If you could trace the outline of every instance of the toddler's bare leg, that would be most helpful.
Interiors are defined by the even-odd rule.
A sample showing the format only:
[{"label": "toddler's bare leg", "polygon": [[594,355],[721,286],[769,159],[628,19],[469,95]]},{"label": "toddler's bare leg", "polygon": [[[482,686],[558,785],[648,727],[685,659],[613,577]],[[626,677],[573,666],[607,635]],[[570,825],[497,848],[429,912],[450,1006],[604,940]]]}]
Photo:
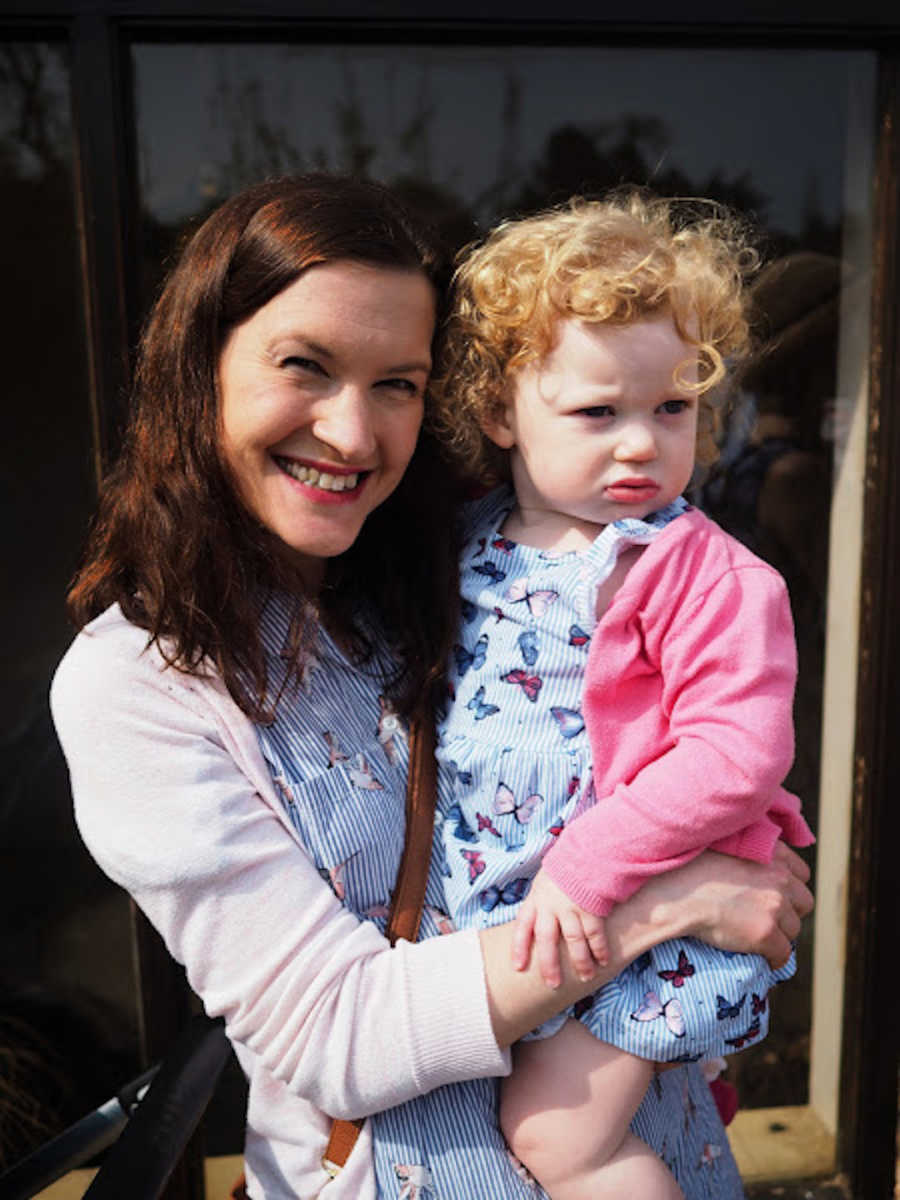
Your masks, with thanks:
[{"label": "toddler's bare leg", "polygon": [[553,1038],[520,1043],[514,1047],[513,1074],[502,1083],[500,1124],[512,1152],[524,1163],[553,1200],[662,1200],[683,1200],[683,1193],[659,1157],[628,1128],[652,1078],[654,1065],[596,1039],[577,1021],[569,1020]]}]

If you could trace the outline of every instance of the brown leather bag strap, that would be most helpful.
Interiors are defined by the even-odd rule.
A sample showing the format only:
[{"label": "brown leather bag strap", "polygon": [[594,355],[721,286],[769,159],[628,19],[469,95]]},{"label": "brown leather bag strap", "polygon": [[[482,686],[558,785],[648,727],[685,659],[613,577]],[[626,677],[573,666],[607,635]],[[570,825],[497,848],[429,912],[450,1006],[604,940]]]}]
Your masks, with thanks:
[{"label": "brown leather bag strap", "polygon": [[430,867],[436,800],[436,772],[434,723],[430,715],[426,719],[418,715],[411,723],[409,734],[409,758],[406,797],[406,828],[404,848],[391,901],[386,936],[392,945],[401,938],[414,943],[417,939]]},{"label": "brown leather bag strap", "polygon": [[[418,935],[431,859],[436,793],[435,733],[433,720],[430,715],[412,718],[409,733],[409,758],[406,797],[406,833],[403,853],[391,902],[386,934],[392,946],[400,937],[413,943]],[[324,1168],[332,1178],[343,1168],[354,1146],[363,1121],[334,1120],[322,1162]]]}]

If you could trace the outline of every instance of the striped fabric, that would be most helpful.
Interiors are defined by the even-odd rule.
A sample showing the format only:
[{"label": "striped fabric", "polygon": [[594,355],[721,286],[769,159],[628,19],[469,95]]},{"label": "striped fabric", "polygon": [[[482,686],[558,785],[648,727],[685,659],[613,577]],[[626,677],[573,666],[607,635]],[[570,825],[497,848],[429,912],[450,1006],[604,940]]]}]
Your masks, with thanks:
[{"label": "striped fabric", "polygon": [[[308,664],[302,686],[287,694],[274,723],[257,729],[260,745],[291,819],[324,878],[348,908],[383,928],[402,849],[405,779],[408,757],[405,732],[382,699],[377,664],[363,670],[349,663],[324,633],[315,660]],[[413,1200],[540,1200],[545,1194],[510,1159],[496,1122],[497,1082],[477,1080],[446,1087],[372,1118],[375,1161],[379,1197]],[[689,1200],[740,1200],[742,1190],[709,1089],[696,1067],[669,1071],[647,1095],[633,1126],[671,1165]],[[420,937],[429,937],[448,932],[442,832],[438,821]],[[288,604],[275,598],[263,616],[263,635],[276,687],[279,682],[288,621]],[[439,803],[444,811],[452,804],[454,782],[450,770],[440,772]]]}]

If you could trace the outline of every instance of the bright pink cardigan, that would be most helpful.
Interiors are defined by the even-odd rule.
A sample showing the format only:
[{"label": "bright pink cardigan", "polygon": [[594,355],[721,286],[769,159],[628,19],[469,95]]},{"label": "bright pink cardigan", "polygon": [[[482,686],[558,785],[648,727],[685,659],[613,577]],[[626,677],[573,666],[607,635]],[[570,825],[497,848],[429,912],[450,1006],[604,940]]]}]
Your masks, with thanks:
[{"label": "bright pink cardigan", "polygon": [[707,848],[762,862],[769,861],[779,837],[798,847],[814,842],[797,798],[780,787],[793,759],[792,703],[797,664],[787,589],[779,574],[693,508],[669,524],[642,553],[600,620],[591,640],[584,683],[583,710],[593,756],[593,802],[584,803],[543,859],[548,875],[580,906],[601,916],[635,892],[648,878],[686,862]]}]

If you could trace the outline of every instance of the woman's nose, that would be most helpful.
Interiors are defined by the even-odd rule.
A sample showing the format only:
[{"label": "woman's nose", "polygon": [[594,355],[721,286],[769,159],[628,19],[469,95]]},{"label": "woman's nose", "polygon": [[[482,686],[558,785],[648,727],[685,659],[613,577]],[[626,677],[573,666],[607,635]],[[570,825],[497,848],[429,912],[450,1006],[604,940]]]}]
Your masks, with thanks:
[{"label": "woman's nose", "polygon": [[645,462],[655,459],[657,452],[654,434],[647,424],[641,421],[632,421],[622,426],[615,450],[615,456],[618,461],[632,461]]},{"label": "woman's nose", "polygon": [[313,425],[313,432],[316,438],[346,462],[364,465],[374,454],[376,441],[371,402],[366,391],[351,385],[346,385],[323,400],[321,409]]}]

